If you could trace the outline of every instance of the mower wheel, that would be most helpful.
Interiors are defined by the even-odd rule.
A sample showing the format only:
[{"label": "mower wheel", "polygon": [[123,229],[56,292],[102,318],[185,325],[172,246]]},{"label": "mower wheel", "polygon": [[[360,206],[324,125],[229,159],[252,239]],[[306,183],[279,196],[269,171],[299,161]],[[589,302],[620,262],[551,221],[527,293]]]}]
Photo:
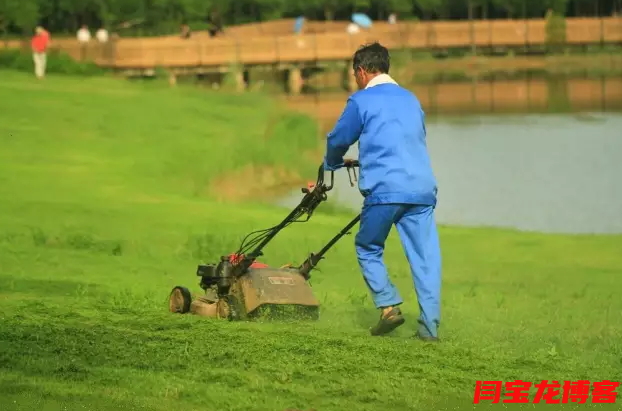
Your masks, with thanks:
[{"label": "mower wheel", "polygon": [[181,286],[175,286],[171,292],[169,299],[169,308],[170,312],[184,314],[190,311],[192,299],[190,291],[186,288]]}]

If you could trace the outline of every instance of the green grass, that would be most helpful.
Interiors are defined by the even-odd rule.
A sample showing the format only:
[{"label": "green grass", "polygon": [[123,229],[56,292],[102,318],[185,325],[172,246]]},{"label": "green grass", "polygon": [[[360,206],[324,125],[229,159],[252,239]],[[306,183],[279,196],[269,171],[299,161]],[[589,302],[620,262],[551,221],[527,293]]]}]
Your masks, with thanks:
[{"label": "green grass", "polygon": [[[101,75],[106,71],[91,62],[78,62],[65,53],[58,50],[51,50],[47,53],[46,72],[49,74],[62,74],[76,76],[94,76]],[[29,73],[33,73],[33,58],[31,52],[20,49],[0,49],[0,69],[7,69],[16,70]]]},{"label": "green grass", "polygon": [[[412,339],[418,309],[407,266],[396,233],[391,234],[385,257],[392,276],[404,296],[407,323],[388,338],[370,338],[367,329],[377,318],[355,260],[352,237],[345,237],[327,256],[311,280],[323,309],[318,323],[235,323],[167,313],[167,298],[172,286],[183,285],[199,292],[196,264],[233,251],[245,233],[278,223],[288,211],[263,204],[231,204],[215,202],[204,188],[212,178],[253,162],[290,167],[313,179],[315,165],[305,163],[296,153],[317,147],[314,125],[305,117],[284,113],[261,95],[229,95],[101,78],[82,79],[52,76],[40,83],[27,75],[0,71],[0,410],[168,410],[174,407],[187,410],[407,410],[472,409],[475,380],[622,380],[622,276],[622,237],[557,236],[499,230],[441,227],[444,268],[441,344],[428,345]],[[351,218],[342,212],[316,215],[308,224],[289,227],[266,250],[265,261],[276,265],[301,262],[307,252],[317,250]],[[590,409],[592,404],[562,404],[559,409]]]}]

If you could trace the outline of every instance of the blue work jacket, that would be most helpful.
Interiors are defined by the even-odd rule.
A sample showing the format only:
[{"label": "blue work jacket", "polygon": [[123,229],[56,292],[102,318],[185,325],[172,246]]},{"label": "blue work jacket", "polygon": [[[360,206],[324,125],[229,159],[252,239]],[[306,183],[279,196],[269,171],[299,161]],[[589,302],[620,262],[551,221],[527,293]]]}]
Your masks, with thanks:
[{"label": "blue work jacket", "polygon": [[351,145],[358,141],[360,170],[359,175],[359,189],[366,205],[394,203],[427,205],[436,206],[437,198],[437,183],[431,165],[426,142],[425,114],[417,98],[413,93],[390,80],[356,92],[349,97],[344,110],[333,129],[327,136],[327,148],[324,160],[324,169],[333,171],[343,167],[345,155]]}]

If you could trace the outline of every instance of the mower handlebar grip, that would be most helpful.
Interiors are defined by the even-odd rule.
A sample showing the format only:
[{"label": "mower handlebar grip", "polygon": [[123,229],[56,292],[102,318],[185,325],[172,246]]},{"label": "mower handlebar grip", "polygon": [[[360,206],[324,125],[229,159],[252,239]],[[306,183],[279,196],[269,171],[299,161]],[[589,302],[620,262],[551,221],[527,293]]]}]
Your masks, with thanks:
[{"label": "mower handlebar grip", "polygon": [[[320,187],[324,185],[324,173],[325,171],[324,166],[324,162],[319,166],[318,173],[318,177],[317,181],[316,186]],[[359,161],[354,159],[344,159],[344,167],[348,169],[349,174],[349,169],[353,168],[360,167]],[[329,191],[333,188],[334,184],[334,171],[330,171],[330,185],[325,186],[325,191]],[[304,188],[302,192],[305,192]]]}]

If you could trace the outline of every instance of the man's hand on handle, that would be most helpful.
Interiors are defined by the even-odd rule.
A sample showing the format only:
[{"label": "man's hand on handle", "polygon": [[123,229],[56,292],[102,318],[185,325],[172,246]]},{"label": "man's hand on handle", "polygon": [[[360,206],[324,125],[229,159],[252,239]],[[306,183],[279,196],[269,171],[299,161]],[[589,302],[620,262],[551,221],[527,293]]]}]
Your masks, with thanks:
[{"label": "man's hand on handle", "polygon": [[[328,167],[325,159],[320,168],[318,178],[318,184],[323,183],[323,176],[325,171],[330,171],[331,175],[331,184],[326,191],[329,191],[333,186],[333,181],[334,171],[339,168],[343,167],[347,169],[350,180],[351,187],[355,185],[352,180],[351,169],[354,174],[354,180],[357,180],[355,168],[359,167],[359,161],[354,159],[349,159],[343,158],[343,164],[336,167]],[[303,188],[303,193],[308,193],[314,188],[311,182],[307,189]]]},{"label": "man's hand on handle", "polygon": [[[357,181],[356,170],[354,170],[354,168],[359,167],[359,161],[354,159],[344,159],[344,167],[347,169],[350,182],[350,186],[354,187],[354,182]],[[354,175],[354,180],[353,182],[352,176],[350,172],[351,168]]]},{"label": "man's hand on handle", "polygon": [[348,168],[359,167],[359,161],[354,159],[344,159],[344,167]]}]

